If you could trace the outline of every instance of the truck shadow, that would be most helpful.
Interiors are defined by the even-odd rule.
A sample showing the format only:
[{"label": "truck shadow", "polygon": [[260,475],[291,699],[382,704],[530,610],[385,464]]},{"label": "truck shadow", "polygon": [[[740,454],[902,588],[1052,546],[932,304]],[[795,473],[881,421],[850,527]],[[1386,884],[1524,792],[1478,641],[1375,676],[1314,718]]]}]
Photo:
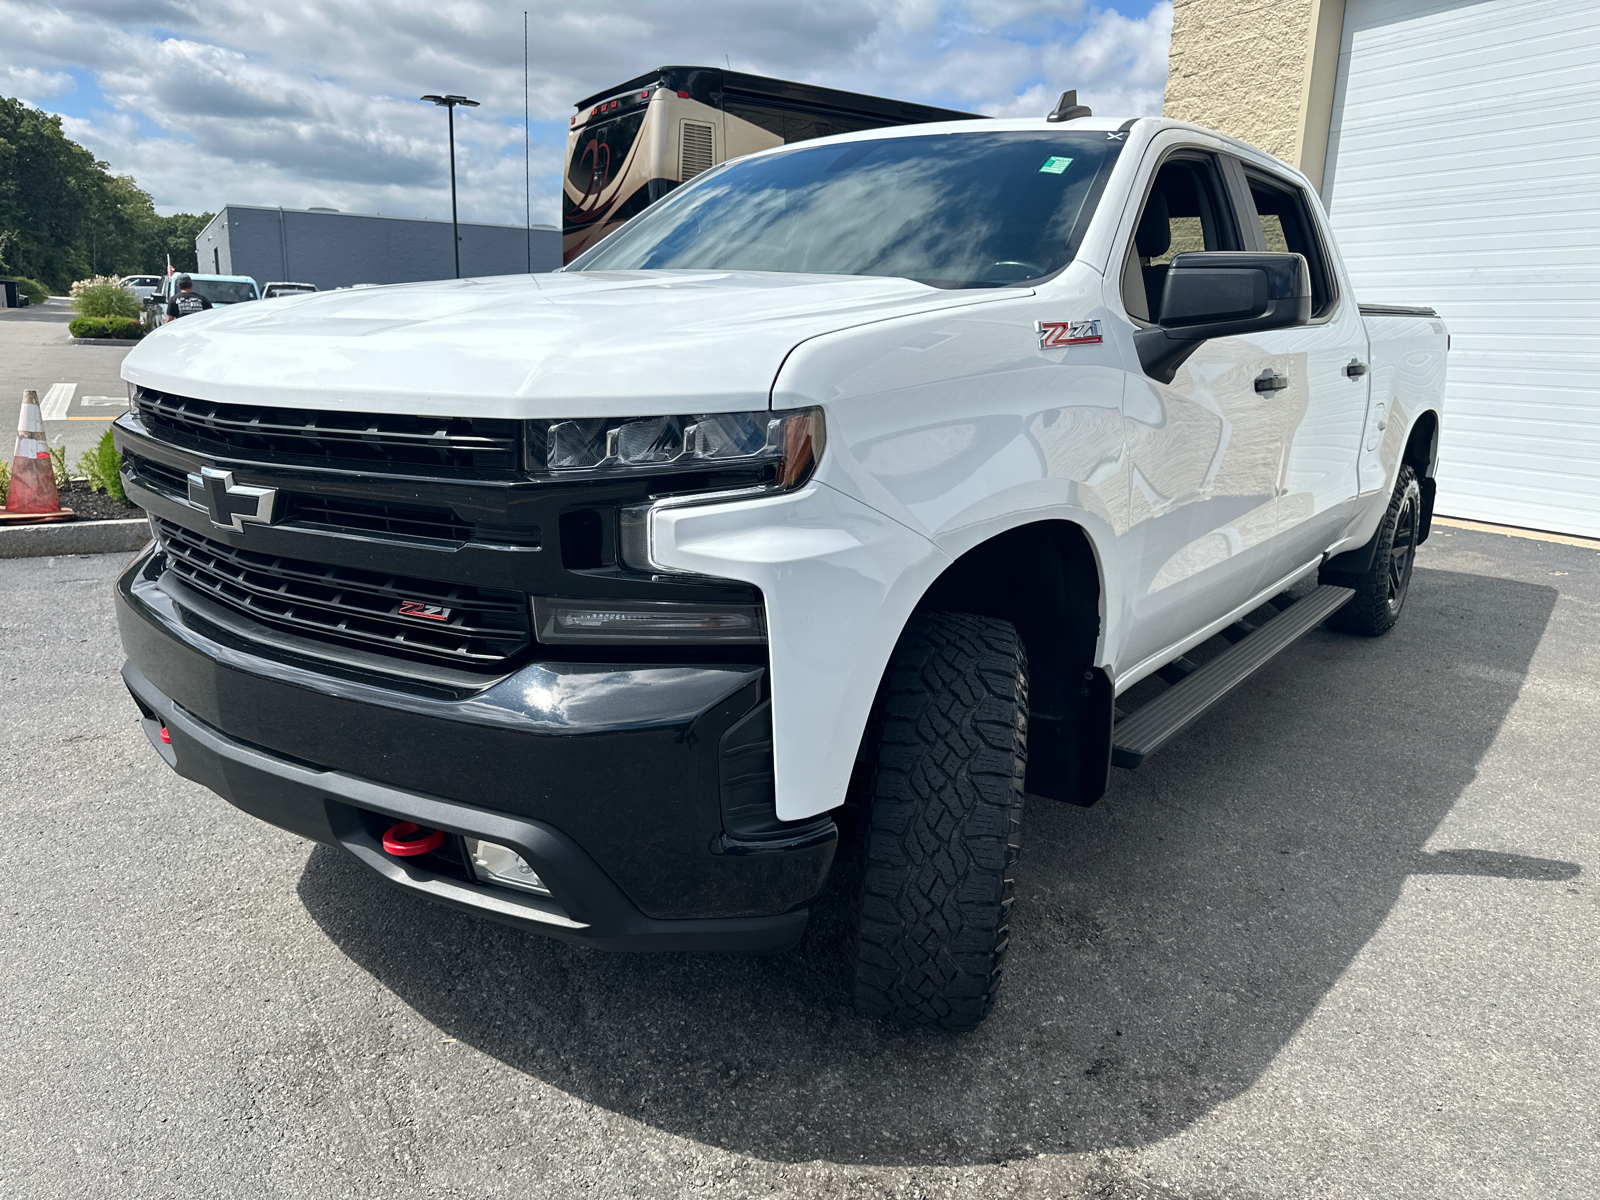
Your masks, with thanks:
[{"label": "truck shadow", "polygon": [[956,1165],[1145,1143],[1177,1132],[1256,1081],[1380,926],[1409,880],[1442,875],[1537,881],[1573,878],[1579,865],[1466,846],[1423,847],[1470,782],[1517,696],[1557,595],[1550,587],[1418,567],[1406,620],[1384,640],[1368,641],[1315,630],[1137,773],[1115,772],[1111,794],[1093,810],[1030,800],[1006,981],[998,1007],[978,1033],[959,1037],[907,1032],[853,1015],[840,951],[849,909],[840,889],[828,893],[799,949],[778,957],[622,956],[579,950],[433,906],[392,889],[336,850],[317,848],[298,886],[307,911],[342,950],[442,1032],[582,1100],[686,1138],[769,1160]]}]

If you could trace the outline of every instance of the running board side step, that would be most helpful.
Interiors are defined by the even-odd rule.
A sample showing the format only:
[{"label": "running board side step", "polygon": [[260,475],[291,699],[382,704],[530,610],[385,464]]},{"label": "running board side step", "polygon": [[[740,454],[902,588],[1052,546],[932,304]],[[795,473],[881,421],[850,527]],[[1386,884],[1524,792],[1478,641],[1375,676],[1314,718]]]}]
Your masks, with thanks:
[{"label": "running board side step", "polygon": [[1151,701],[1116,722],[1113,731],[1112,765],[1132,770],[1271,659],[1346,604],[1355,594],[1353,589],[1324,584],[1244,636],[1224,652],[1186,676]]}]

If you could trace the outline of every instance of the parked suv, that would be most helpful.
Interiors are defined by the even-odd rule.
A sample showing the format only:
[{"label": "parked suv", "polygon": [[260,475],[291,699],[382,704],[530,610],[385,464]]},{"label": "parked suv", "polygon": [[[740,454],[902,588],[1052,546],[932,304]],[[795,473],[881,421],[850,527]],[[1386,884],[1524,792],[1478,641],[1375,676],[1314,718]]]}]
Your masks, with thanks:
[{"label": "parked suv", "polygon": [[855,928],[848,947],[859,1009],[941,1029],[971,1029],[991,1007],[1001,977],[1025,804],[1096,803],[1113,764],[1133,769],[1294,638],[1319,624],[1374,637],[1399,620],[1431,513],[1448,334],[1431,309],[1358,306],[1317,194],[1295,169],[1237,140],[1174,120],[1098,120],[1077,111],[1055,120],[972,121],[878,130],[780,147],[706,170],[559,272],[320,293],[288,305],[219,313],[141,343],[123,361],[133,406],[115,425],[128,495],[147,510],[156,537],[116,587],[127,683],[157,754],[247,812],[343,851],[401,889],[563,940],[610,949],[779,951],[796,943],[837,859],[854,862]]}]

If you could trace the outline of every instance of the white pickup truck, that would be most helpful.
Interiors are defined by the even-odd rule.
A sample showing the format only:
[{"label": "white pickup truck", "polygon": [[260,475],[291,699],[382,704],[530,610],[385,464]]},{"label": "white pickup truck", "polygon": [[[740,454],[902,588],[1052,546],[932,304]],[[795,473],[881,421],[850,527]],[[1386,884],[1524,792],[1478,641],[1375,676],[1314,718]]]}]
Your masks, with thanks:
[{"label": "white pickup truck", "polygon": [[149,512],[155,540],[117,585],[126,678],[156,752],[248,813],[338,847],[403,889],[572,942],[616,949],[777,951],[796,943],[837,858],[857,896],[852,962],[861,1011],[945,1029],[972,1028],[993,1004],[1005,949],[1024,803],[1094,803],[1114,766],[1134,767],[1276,652],[1319,623],[1371,637],[1396,622],[1431,514],[1448,334],[1430,309],[1359,307],[1313,188],[1285,163],[1207,129],[1162,119],[1108,120],[1058,110],[1051,119],[970,121],[867,132],[777,148],[707,171],[559,272],[323,293],[199,314],[152,333],[124,360],[132,406],[115,426],[128,494]]}]

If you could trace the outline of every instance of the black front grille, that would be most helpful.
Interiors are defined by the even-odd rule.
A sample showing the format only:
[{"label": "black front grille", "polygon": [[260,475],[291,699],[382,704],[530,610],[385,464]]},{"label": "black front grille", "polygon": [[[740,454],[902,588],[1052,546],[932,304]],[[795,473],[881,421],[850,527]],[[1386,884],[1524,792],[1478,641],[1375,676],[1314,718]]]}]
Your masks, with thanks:
[{"label": "black front grille", "polygon": [[183,583],[211,599],[263,623],[329,641],[467,665],[499,665],[531,643],[527,597],[513,592],[444,583],[322,564],[234,548],[158,519],[156,523],[169,568]]},{"label": "black front grille", "polygon": [[464,541],[473,537],[473,526],[457,517],[452,510],[417,507],[355,500],[342,497],[290,495],[284,520],[289,524],[346,532],[354,531],[387,534],[408,538],[425,538]]},{"label": "black front grille", "polygon": [[[459,518],[451,509],[403,505],[341,497],[287,493],[282,520],[285,524],[344,532],[377,533],[410,539],[423,538],[461,542],[473,538],[473,525]],[[139,456],[129,456],[134,479],[152,491],[180,500],[188,496],[187,472]]]},{"label": "black front grille", "polygon": [[151,433],[175,445],[225,458],[409,473],[504,477],[515,475],[520,465],[520,423],[510,419],[441,417],[322,411],[219,403],[140,389],[134,401],[138,414]]},{"label": "black front grille", "polygon": [[166,495],[181,498],[187,496],[187,472],[138,456],[129,456],[129,465],[136,480],[150,490]]}]

